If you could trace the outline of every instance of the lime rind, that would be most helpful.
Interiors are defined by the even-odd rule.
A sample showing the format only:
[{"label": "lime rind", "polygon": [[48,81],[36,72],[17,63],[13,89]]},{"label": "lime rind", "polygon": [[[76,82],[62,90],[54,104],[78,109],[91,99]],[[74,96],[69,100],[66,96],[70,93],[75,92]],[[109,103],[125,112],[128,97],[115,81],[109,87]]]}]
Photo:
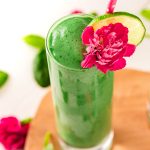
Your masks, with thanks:
[{"label": "lime rind", "polygon": [[97,27],[100,25],[105,26],[111,23],[121,23],[125,26],[128,27],[129,31],[129,42],[130,44],[139,45],[141,43],[145,36],[146,30],[146,29],[143,23],[140,18],[134,15],[127,12],[116,12],[112,14],[107,14],[100,16],[96,17],[89,25],[89,26],[93,26],[95,29],[99,29]]}]

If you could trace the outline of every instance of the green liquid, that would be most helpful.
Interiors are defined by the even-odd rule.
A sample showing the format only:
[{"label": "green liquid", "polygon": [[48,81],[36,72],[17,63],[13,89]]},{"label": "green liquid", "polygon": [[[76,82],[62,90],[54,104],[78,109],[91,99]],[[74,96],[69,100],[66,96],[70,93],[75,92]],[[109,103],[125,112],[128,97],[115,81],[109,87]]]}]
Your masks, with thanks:
[{"label": "green liquid", "polygon": [[55,106],[56,110],[56,117],[59,135],[66,143],[74,147],[86,148],[94,146],[98,144],[110,133],[111,129],[111,115],[113,83],[113,74],[114,73],[110,72],[105,75],[99,71],[95,68],[87,69],[81,69],[81,62],[83,58],[82,54],[85,49],[86,48],[82,45],[81,36],[84,28],[91,22],[92,18],[86,15],[86,16],[69,17],[69,18],[56,23],[49,33],[47,40],[47,45],[48,49],[47,54],[48,60],[51,79],[52,91]]},{"label": "green liquid", "polygon": [[56,60],[64,66],[75,69],[82,69],[81,66],[81,62],[83,59],[83,52],[85,51],[85,47],[82,43],[81,39],[81,35],[85,27],[90,23],[93,18],[90,16],[85,15],[87,16],[74,17],[76,16],[66,19],[60,23],[59,22],[54,25],[56,27],[51,27],[54,28],[49,36],[48,41],[48,46],[51,51],[52,54]]}]

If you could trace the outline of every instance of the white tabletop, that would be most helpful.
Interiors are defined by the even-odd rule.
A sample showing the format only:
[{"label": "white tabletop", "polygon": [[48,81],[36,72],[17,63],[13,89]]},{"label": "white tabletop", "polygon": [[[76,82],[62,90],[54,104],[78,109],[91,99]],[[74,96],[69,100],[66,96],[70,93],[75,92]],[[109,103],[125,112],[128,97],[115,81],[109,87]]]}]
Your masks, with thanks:
[{"label": "white tabletop", "polygon": [[[97,11],[101,14],[105,12],[108,0],[2,0],[0,6],[0,65],[0,70],[5,70],[10,74],[10,78],[8,83],[4,88],[0,90],[0,117],[10,115],[14,115],[20,118],[30,117],[34,115],[36,111],[41,99],[47,90],[42,88],[38,86],[34,80],[32,72],[32,65],[33,59],[38,51],[30,47],[23,43],[22,38],[25,34],[36,33],[45,36],[49,28],[53,23],[56,20],[60,17],[67,14],[72,10],[77,8],[86,11],[84,12]],[[138,47],[134,56],[128,61],[128,65],[127,67],[141,70],[150,71],[150,48],[149,46],[150,40],[145,39],[143,44]],[[118,0],[117,10],[127,11],[138,14],[139,10],[145,5],[146,0]]]}]

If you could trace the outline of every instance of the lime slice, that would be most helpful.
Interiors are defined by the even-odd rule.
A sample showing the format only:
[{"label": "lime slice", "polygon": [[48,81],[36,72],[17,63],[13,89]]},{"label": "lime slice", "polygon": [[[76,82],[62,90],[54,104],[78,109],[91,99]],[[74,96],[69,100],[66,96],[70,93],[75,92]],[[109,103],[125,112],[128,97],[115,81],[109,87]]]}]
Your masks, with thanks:
[{"label": "lime slice", "polygon": [[138,45],[143,39],[145,35],[146,29],[142,21],[136,16],[132,14],[125,12],[116,12],[112,14],[105,14],[107,15],[100,16],[94,19],[90,24],[91,27],[92,25],[95,31],[98,29],[99,29],[104,26],[107,26],[112,23],[113,24],[117,23],[121,23],[129,29],[129,43],[131,44]]}]

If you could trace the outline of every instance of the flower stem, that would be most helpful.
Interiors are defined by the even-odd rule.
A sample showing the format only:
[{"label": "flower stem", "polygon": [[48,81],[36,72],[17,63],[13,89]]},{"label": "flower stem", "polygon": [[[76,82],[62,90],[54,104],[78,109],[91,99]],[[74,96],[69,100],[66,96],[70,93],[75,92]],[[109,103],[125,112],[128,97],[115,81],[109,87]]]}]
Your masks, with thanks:
[{"label": "flower stem", "polygon": [[117,2],[117,0],[110,0],[108,5],[106,13],[113,13]]}]

